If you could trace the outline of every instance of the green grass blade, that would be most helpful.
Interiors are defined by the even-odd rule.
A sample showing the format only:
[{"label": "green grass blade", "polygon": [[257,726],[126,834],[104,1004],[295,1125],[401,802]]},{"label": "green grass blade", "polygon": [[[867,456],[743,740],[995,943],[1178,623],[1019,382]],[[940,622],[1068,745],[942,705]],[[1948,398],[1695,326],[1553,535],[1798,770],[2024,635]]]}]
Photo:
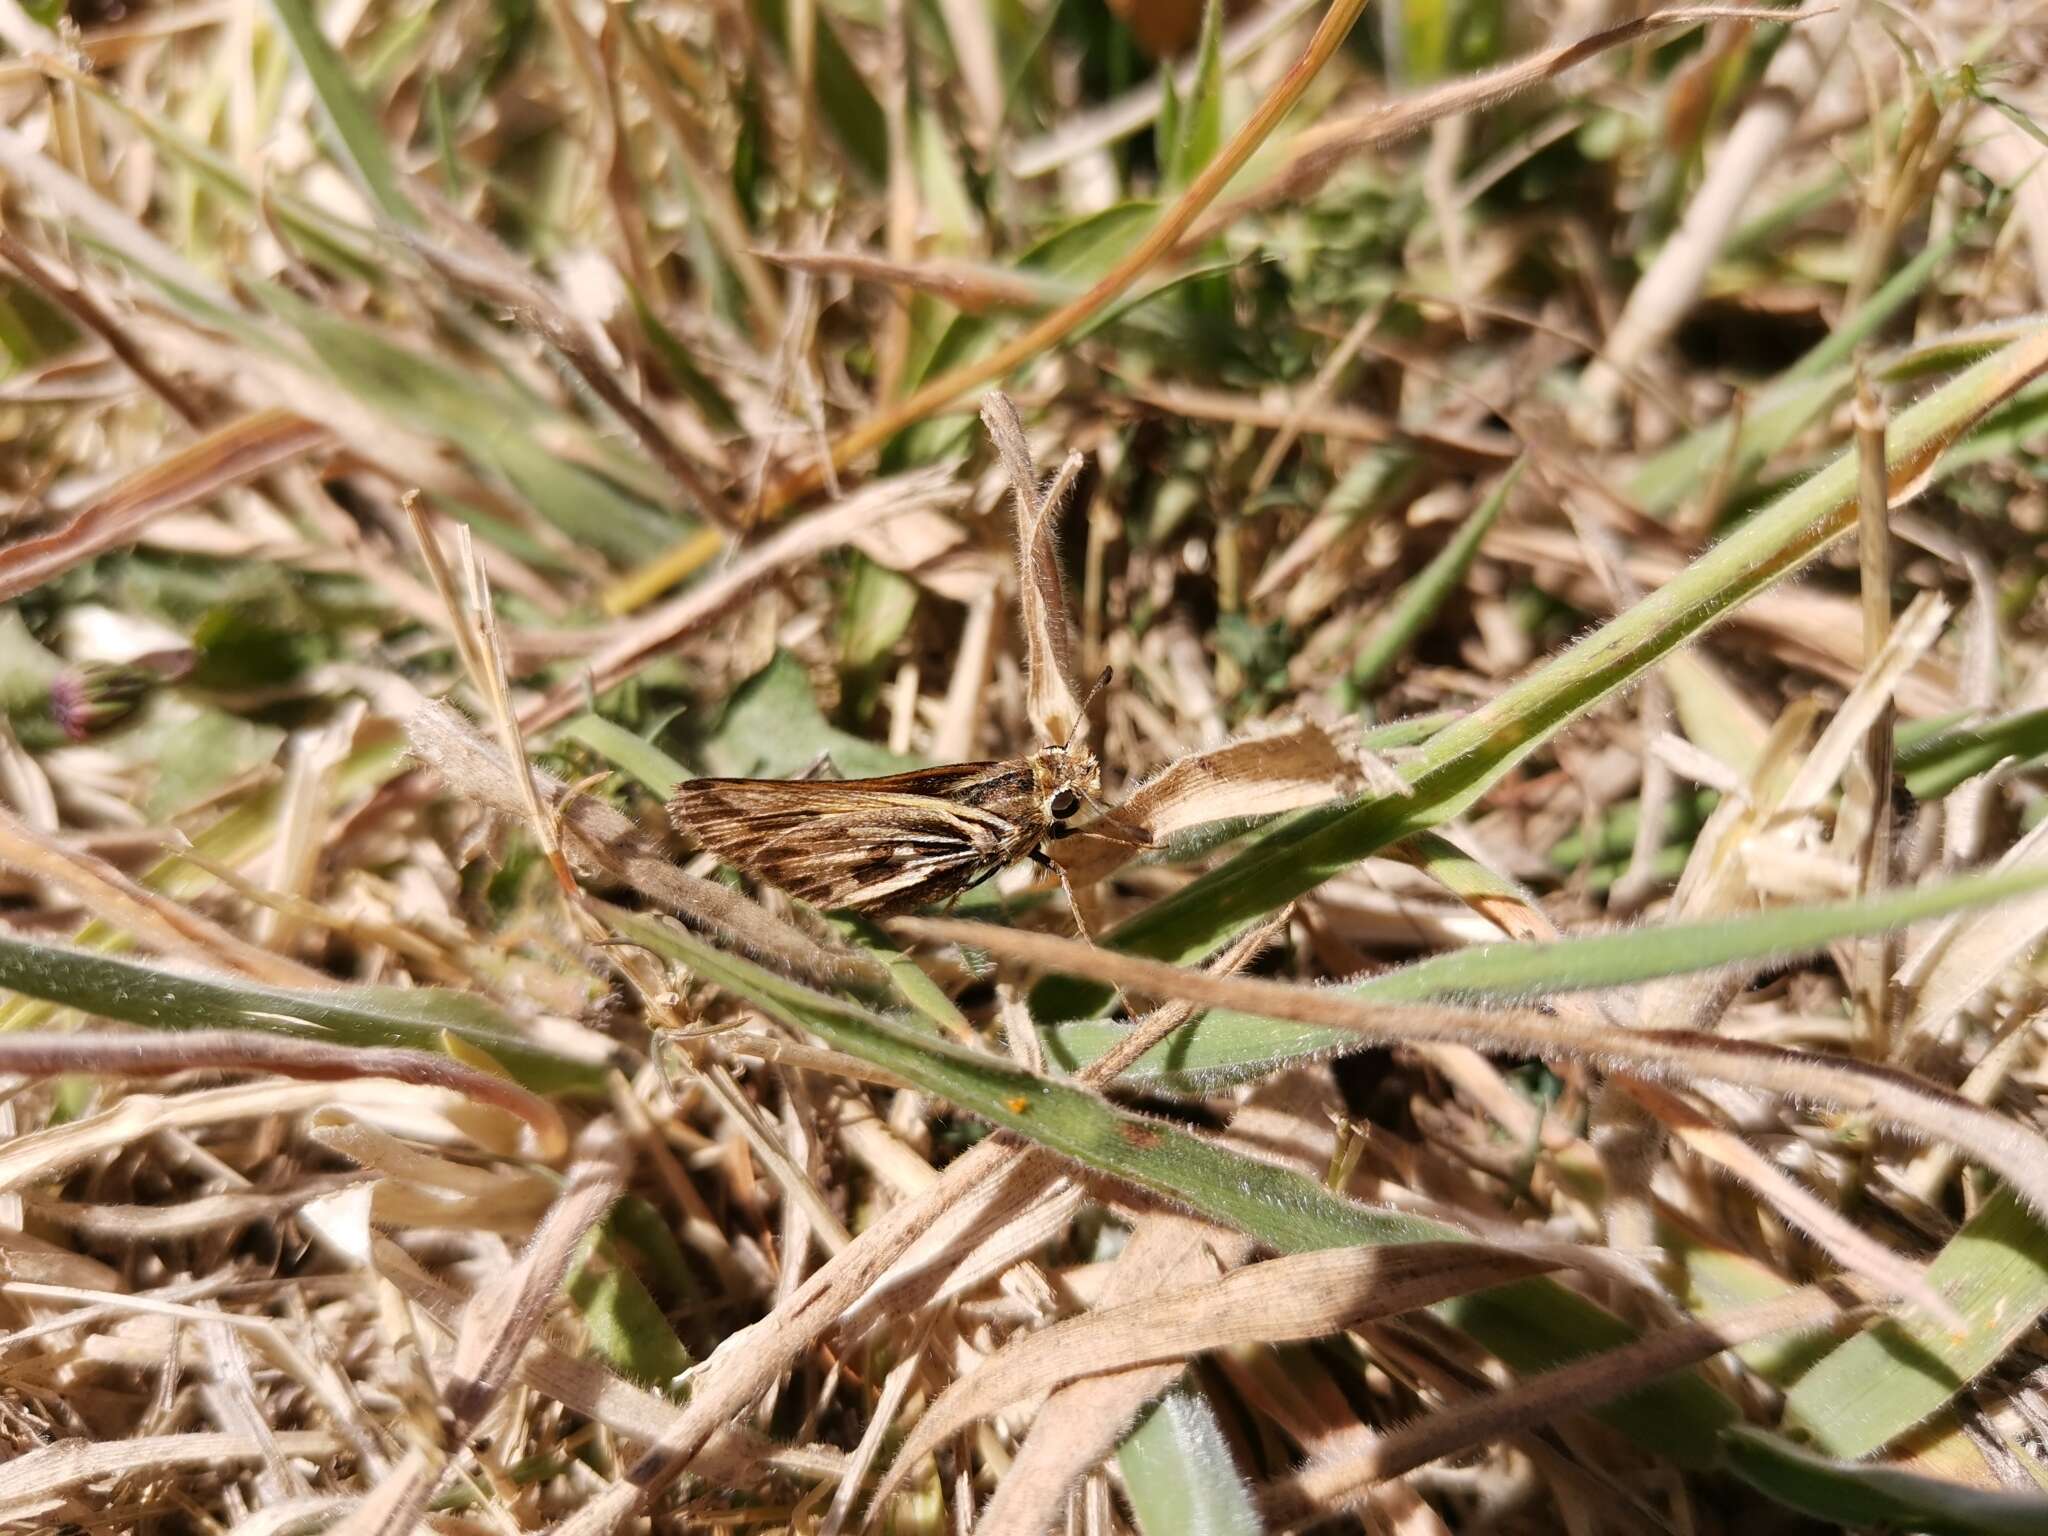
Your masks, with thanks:
[{"label": "green grass blade", "polygon": [[272,8],[321,105],[322,112],[349,167],[377,210],[398,225],[417,228],[422,220],[403,190],[402,178],[386,144],[380,124],[349,73],[346,64],[325,37],[306,0],[270,0]]},{"label": "green grass blade", "polygon": [[1736,1476],[1783,1505],[1805,1512],[1837,1529],[1864,1528],[1932,1533],[1936,1536],[2039,1536],[2048,1529],[2048,1498],[1996,1492],[1888,1468],[1827,1460],[1803,1451],[1777,1436],[1739,1426],[1726,1433],[1726,1465]]},{"label": "green grass blade", "polygon": [[677,784],[694,776],[675,760],[633,732],[594,713],[585,713],[561,724],[559,734],[588,748],[657,795],[668,797]]},{"label": "green grass blade", "polygon": [[1986,724],[1952,729],[1899,748],[1897,764],[1910,792],[1919,800],[1940,799],[1963,782],[2010,758],[2026,762],[2048,754],[2048,707],[2017,714]]},{"label": "green grass blade", "polygon": [[1426,626],[1468,571],[1484,537],[1501,512],[1527,461],[1517,460],[1444,548],[1401,590],[1384,619],[1375,625],[1350,668],[1348,683],[1353,699],[1367,697],[1387,668],[1405,651],[1417,633]]},{"label": "green grass blade", "polygon": [[[1128,1114],[1076,1086],[1031,1075],[993,1056],[980,1055],[797,984],[714,948],[684,930],[615,908],[600,909],[620,934],[671,958],[792,1027],[812,1031],[836,1048],[896,1074],[976,1116],[1083,1165],[1159,1195],[1288,1253],[1367,1243],[1460,1239],[1459,1230],[1424,1218],[1361,1206],[1292,1170],[1247,1157],[1163,1122]],[[1536,1371],[1629,1341],[1635,1334],[1623,1321],[1561,1285],[1538,1278],[1447,1301],[1434,1310],[1522,1372]],[[1600,1410],[1600,1416],[1643,1446],[1688,1466],[1712,1460],[1719,1430],[1736,1418],[1734,1406],[1696,1374],[1681,1372]]]},{"label": "green grass blade", "polygon": [[1933,1414],[1996,1361],[2048,1311],[2048,1233],[2009,1190],[2000,1189],[1946,1245],[1927,1270],[1927,1280],[1953,1303],[1970,1326],[1962,1336],[1904,1316],[1894,1316],[1837,1347],[1792,1387],[1786,1400],[1785,1423],[1825,1453],[1850,1459],[1868,1455]]},{"label": "green grass blade", "polygon": [[[1995,197],[1915,255],[1854,312],[1761,392],[1755,408],[1742,420],[1736,441],[1731,485],[1746,484],[1765,463],[1820,415],[1849,385],[1848,363],[1857,351],[1942,271],[1947,270],[1963,240],[1985,221],[2002,216],[2003,199]],[[1654,517],[1668,513],[1710,479],[1728,454],[1733,422],[1725,418],[1684,437],[1646,463],[1630,486],[1631,497]]]},{"label": "green grass blade", "polygon": [[[1839,940],[1894,930],[1957,911],[1997,904],[2048,887],[2048,870],[2024,869],[1971,876],[1867,900],[1776,910],[1748,917],[1644,928],[1540,943],[1503,942],[1475,945],[1390,971],[1350,989],[1359,998],[1387,1003],[1464,1002],[1523,1002],[1555,994],[1625,986],[1678,974],[1815,953]],[[1293,1062],[1358,1048],[1356,1034],[1216,1009],[1142,1056],[1126,1073],[1131,1079],[1187,1088],[1238,1080]],[[1122,1026],[1072,1018],[1042,1029],[1049,1056],[1071,1071],[1104,1053],[1122,1036]]]},{"label": "green grass blade", "polygon": [[344,1045],[393,1045],[440,1052],[443,1034],[455,1036],[489,1054],[523,1084],[536,1091],[603,1091],[609,1070],[602,1062],[582,1061],[524,1042],[508,1019],[480,997],[442,990],[363,987],[318,991],[278,988],[234,978],[204,978],[105,956],[0,936],[0,988],[80,1011],[152,1029],[242,1029],[315,1038]]},{"label": "green grass blade", "polygon": [[[212,862],[241,865],[270,844],[276,833],[280,798],[274,787],[255,794],[192,835],[191,849]],[[399,772],[406,761],[402,742],[396,737],[357,749],[338,769],[334,787],[338,796],[347,797],[380,787]],[[144,887],[177,901],[189,901],[214,889],[219,883],[212,873],[174,853],[149,868],[139,879]],[[0,1001],[0,1032],[14,1032],[39,1027],[62,1006],[29,996],[17,995]],[[102,953],[124,952],[134,941],[126,931],[96,917],[81,925],[70,941],[72,948]]]},{"label": "green grass blade", "polygon": [[[1856,523],[1858,467],[1854,453],[1848,453],[1759,513],[1657,590],[1483,707],[1433,736],[1401,770],[1414,791],[1408,796],[1373,796],[1311,809],[1286,818],[1250,848],[1117,929],[1109,943],[1138,953],[1185,962],[1206,954],[1266,914],[1379,849],[1458,814],[1556,733],[1753,596],[1793,572]],[[2048,368],[2048,328],[2041,328],[1965,372],[1894,420],[1887,438],[1897,480],[1928,470],[1946,446],[2004,399]]]},{"label": "green grass blade", "polygon": [[1150,1408],[1118,1449],[1118,1464],[1139,1530],[1146,1536],[1254,1536],[1265,1529],[1260,1513],[1236,1466],[1213,1405],[1198,1388],[1175,1386]]}]

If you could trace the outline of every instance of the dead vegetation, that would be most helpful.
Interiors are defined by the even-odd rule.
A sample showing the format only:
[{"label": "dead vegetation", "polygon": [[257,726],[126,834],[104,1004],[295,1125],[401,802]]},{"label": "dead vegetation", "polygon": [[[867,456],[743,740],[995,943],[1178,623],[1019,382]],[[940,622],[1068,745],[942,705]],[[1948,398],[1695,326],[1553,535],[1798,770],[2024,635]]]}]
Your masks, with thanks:
[{"label": "dead vegetation", "polygon": [[[0,1523],[33,1531],[1049,1532],[2035,1531],[2048,1527],[2042,937],[2048,246],[2042,7],[2024,0],[1781,10],[1287,0],[1208,13],[1184,3],[556,5],[84,5],[0,12],[0,1102]],[[676,843],[660,804],[680,775],[849,777],[1022,753],[1084,730],[1114,814],[938,911],[872,923],[812,911]]]}]

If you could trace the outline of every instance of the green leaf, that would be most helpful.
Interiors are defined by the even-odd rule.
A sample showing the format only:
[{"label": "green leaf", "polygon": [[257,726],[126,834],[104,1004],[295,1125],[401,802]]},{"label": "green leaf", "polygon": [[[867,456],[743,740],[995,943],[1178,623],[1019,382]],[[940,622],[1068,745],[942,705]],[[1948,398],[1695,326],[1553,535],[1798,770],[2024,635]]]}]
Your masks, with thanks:
[{"label": "green leaf", "polygon": [[[2048,872],[2037,868],[1971,876],[1861,901],[1771,911],[1750,917],[1637,929],[1543,943],[1501,942],[1471,946],[1381,974],[1347,991],[1360,999],[1385,1003],[1466,1002],[1524,1002],[1549,995],[1615,987],[1738,963],[1757,963],[1817,952],[1840,939],[1890,931],[1958,910],[1994,905],[2048,886]],[[1287,1063],[1359,1048],[1356,1034],[1218,1009],[1178,1031],[1127,1069],[1127,1078],[1181,1088],[1205,1087],[1262,1074]],[[1040,1029],[1050,1058],[1072,1071],[1101,1055],[1121,1038],[1124,1026],[1072,1018]],[[1072,995],[1058,990],[1050,995],[1055,1004]]]},{"label": "green leaf", "polygon": [[908,578],[859,554],[853,559],[853,573],[840,608],[839,641],[841,667],[851,671],[866,671],[884,660],[907,631],[919,603],[919,588]]},{"label": "green leaf", "polygon": [[[869,180],[879,186],[887,177],[888,159],[886,118],[878,101],[829,24],[823,6],[803,8],[813,21],[813,55],[816,102],[840,145]],[[790,54],[788,24],[791,7],[782,0],[755,0],[750,9],[756,26],[771,38],[786,58]]]},{"label": "green leaf", "polygon": [[1630,496],[1653,516],[1665,516],[1713,479],[1729,456],[1732,432],[1734,445],[1730,488],[1743,485],[1847,390],[1851,381],[1849,361],[1887,322],[1949,266],[1960,245],[1980,223],[2002,217],[2004,198],[1995,196],[1982,207],[1959,219],[1941,238],[1930,243],[1766,389],[1739,420],[1727,416],[1684,437],[1645,464],[1630,485]]},{"label": "green leaf", "polygon": [[[227,864],[245,863],[271,844],[278,831],[280,796],[275,785],[257,791],[192,835],[192,850],[206,859]],[[353,750],[333,776],[336,795],[346,797],[366,793],[393,778],[406,763],[403,739],[395,733],[383,741]],[[139,879],[142,886],[176,901],[188,902],[214,889],[220,883],[213,874],[175,853],[150,866]],[[59,1007],[35,997],[20,996],[0,1002],[0,1031],[19,1031],[41,1026]],[[96,917],[82,925],[71,940],[76,949],[110,953],[124,951],[134,943],[128,932]]]},{"label": "green leaf", "polygon": [[[546,520],[576,541],[625,563],[641,561],[669,547],[687,525],[621,489],[614,481],[566,458],[550,440],[595,441],[579,425],[521,394],[493,374],[458,369],[439,358],[393,344],[367,326],[352,324],[305,302],[280,287],[251,283],[250,289],[302,335],[337,382],[379,414],[409,429],[447,438],[479,466],[494,471]],[[604,462],[607,455],[592,451],[591,462]]]},{"label": "green leaf", "polygon": [[1348,673],[1348,685],[1354,698],[1366,698],[1391,663],[1400,656],[1464,578],[1486,534],[1500,514],[1527,461],[1519,458],[1441,551],[1399,592],[1386,616],[1372,629]]},{"label": "green leaf", "polygon": [[2000,1189],[1947,1244],[1927,1268],[1927,1280],[1957,1308],[1969,1326],[1961,1336],[1906,1314],[1893,1315],[1838,1346],[1791,1388],[1785,1404],[1784,1424],[1827,1454],[1848,1458],[1868,1456],[1934,1413],[2003,1355],[2048,1309],[2048,1232],[2006,1189]]},{"label": "green leaf", "polygon": [[237,978],[201,977],[74,949],[35,944],[0,935],[0,988],[142,1027],[167,1030],[237,1028],[305,1037],[346,1045],[392,1045],[442,1053],[442,1035],[453,1035],[489,1054],[520,1082],[536,1091],[603,1091],[609,1073],[604,1063],[580,1061],[525,1041],[506,1017],[481,997],[432,988],[357,987],[318,991],[273,987]]},{"label": "green leaf", "polygon": [[735,689],[715,729],[702,744],[701,755],[709,772],[728,777],[793,778],[810,770],[823,757],[844,777],[868,777],[917,766],[916,762],[831,726],[819,708],[802,665],[786,653],[778,652],[768,666]]},{"label": "green leaf", "polygon": [[2016,714],[1986,724],[1951,729],[1899,748],[1896,764],[1910,791],[1918,800],[1940,799],[1962,783],[2011,758],[2025,764],[2048,753],[2048,707]]},{"label": "green leaf", "polygon": [[101,743],[120,760],[149,771],[149,785],[142,808],[152,817],[165,818],[189,809],[247,771],[273,760],[286,735],[277,727],[252,722],[172,690],[158,690],[130,724]]},{"label": "green leaf", "polygon": [[382,128],[348,72],[347,66],[325,37],[306,0],[271,0],[272,8],[316,94],[324,116],[345,161],[375,208],[385,217],[406,228],[421,228],[422,220],[404,192],[401,177],[383,137]]},{"label": "green leaf", "polygon": [[565,721],[559,729],[562,736],[582,744],[638,781],[641,785],[661,797],[668,798],[678,783],[695,776],[654,745],[623,727],[596,714],[587,713]]},{"label": "green leaf", "polygon": [[[1190,97],[1177,115],[1177,134],[1166,169],[1168,186],[1177,188],[1189,186],[1217,154],[1224,137],[1223,75],[1220,48],[1221,22],[1221,0],[1206,0],[1202,30],[1197,53],[1198,63]],[[1170,83],[1174,72],[1170,66],[1161,70],[1161,79]]]},{"label": "green leaf", "polygon": [[2048,1498],[1995,1492],[1890,1468],[1827,1460],[1802,1451],[1779,1437],[1743,1425],[1724,1432],[1725,1464],[1734,1475],[1778,1502],[1828,1522],[1831,1527],[1922,1532],[1937,1536],[2038,1536],[2048,1529]]},{"label": "green leaf", "polygon": [[566,1277],[564,1289],[575,1304],[591,1343],[601,1358],[626,1377],[660,1391],[671,1389],[694,1361],[640,1280],[629,1270],[613,1265],[601,1267],[593,1263],[601,1228],[587,1236],[585,1254]]},{"label": "green leaf", "polygon": [[[1846,452],[1708,550],[1657,590],[1472,713],[1430,738],[1400,770],[1411,788],[1409,795],[1371,795],[1291,814],[1241,854],[1120,926],[1107,942],[1137,953],[1184,962],[1207,954],[1267,913],[1382,848],[1458,814],[1559,731],[1753,596],[1800,567],[1856,523],[1858,463]],[[2025,340],[1983,361],[1893,420],[1888,439],[1893,466],[1919,465],[2048,364],[2048,334],[2037,329]]]},{"label": "green leaf", "polygon": [[1177,1384],[1147,1411],[1119,1448],[1118,1464],[1137,1524],[1144,1536],[1252,1536],[1266,1528],[1253,1498],[1237,1467],[1212,1403],[1198,1388]]},{"label": "green leaf", "polygon": [[[1073,1085],[1034,1076],[996,1057],[963,1049],[932,1034],[794,983],[711,946],[680,927],[615,908],[598,908],[619,934],[682,963],[695,974],[785,1023],[905,1079],[978,1117],[1083,1165],[1155,1193],[1289,1253],[1368,1243],[1466,1239],[1467,1233],[1426,1218],[1358,1205],[1298,1172],[1229,1150],[1164,1121],[1132,1115]],[[1554,1281],[1536,1278],[1457,1298],[1433,1309],[1448,1323],[1472,1335],[1517,1370],[1530,1373],[1630,1341],[1635,1333],[1618,1318]],[[1683,1371],[1595,1412],[1640,1445],[1687,1465],[1703,1465],[1715,1456],[1716,1434],[1736,1417],[1734,1406],[1695,1373]]]},{"label": "green leaf", "polygon": [[[1031,274],[1081,283],[1091,282],[1109,270],[1158,218],[1158,207],[1150,202],[1123,202],[1072,221],[1049,234],[1017,259],[1016,268]],[[906,390],[981,357],[998,345],[1012,320],[1002,315],[955,315],[922,360],[907,370],[903,385]],[[883,468],[894,470],[933,460],[955,450],[965,436],[972,416],[962,413],[937,417],[901,432],[883,452]]]}]

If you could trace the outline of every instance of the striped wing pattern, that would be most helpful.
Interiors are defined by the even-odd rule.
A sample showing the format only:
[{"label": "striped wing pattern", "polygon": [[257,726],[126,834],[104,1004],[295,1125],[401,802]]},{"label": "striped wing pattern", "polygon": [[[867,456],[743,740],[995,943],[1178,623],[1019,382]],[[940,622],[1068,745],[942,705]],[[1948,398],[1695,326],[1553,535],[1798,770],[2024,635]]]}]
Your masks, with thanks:
[{"label": "striped wing pattern", "polygon": [[884,915],[951,899],[1031,852],[1043,830],[1029,814],[1032,777],[1026,764],[978,763],[863,780],[833,782],[696,779],[679,785],[668,807],[675,825],[724,862],[815,906]]}]

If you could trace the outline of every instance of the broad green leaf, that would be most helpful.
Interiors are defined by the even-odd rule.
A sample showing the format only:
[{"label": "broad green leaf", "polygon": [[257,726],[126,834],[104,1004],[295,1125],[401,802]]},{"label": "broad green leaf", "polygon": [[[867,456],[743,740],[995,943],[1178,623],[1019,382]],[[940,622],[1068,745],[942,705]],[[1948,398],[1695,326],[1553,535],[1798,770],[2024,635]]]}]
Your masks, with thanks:
[{"label": "broad green leaf", "polygon": [[238,978],[202,977],[79,950],[31,943],[0,935],[0,988],[90,1014],[162,1030],[236,1028],[307,1037],[338,1044],[393,1045],[441,1053],[443,1035],[452,1035],[492,1056],[523,1084],[539,1092],[567,1090],[602,1092],[609,1070],[602,1062],[580,1061],[525,1041],[506,1017],[479,996],[430,988],[356,987],[316,991],[273,987]]},{"label": "broad green leaf", "polygon": [[1933,1414],[2005,1354],[2048,1308],[2048,1233],[2009,1190],[2000,1189],[1947,1244],[1927,1269],[1927,1280],[1945,1295],[1971,1326],[1961,1337],[1901,1313],[1842,1343],[1791,1388],[1785,1404],[1785,1423],[1815,1447],[1835,1457],[1858,1458],[1871,1454]]},{"label": "broad green leaf", "polygon": [[856,778],[889,773],[916,766],[915,760],[902,758],[873,743],[832,727],[819,709],[802,665],[780,651],[768,666],[739,686],[732,694],[719,721],[701,746],[702,759],[710,773],[731,777],[792,778],[806,773],[824,757],[843,777]]}]

